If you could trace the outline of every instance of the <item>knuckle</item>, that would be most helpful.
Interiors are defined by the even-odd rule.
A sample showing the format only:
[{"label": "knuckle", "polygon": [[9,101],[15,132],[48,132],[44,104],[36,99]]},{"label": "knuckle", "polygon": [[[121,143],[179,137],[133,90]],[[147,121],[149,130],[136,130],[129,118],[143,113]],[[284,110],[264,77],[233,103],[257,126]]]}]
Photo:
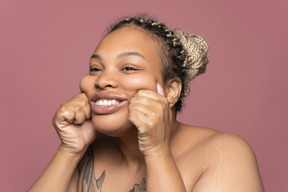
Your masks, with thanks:
[{"label": "knuckle", "polygon": [[78,94],[71,99],[74,99],[77,98],[75,99],[80,98],[86,98],[86,97],[85,93],[80,93]]},{"label": "knuckle", "polygon": [[61,107],[66,105],[69,101],[65,101],[61,103],[60,106]]},{"label": "knuckle", "polygon": [[75,112],[77,112],[82,111],[82,106],[78,105],[75,105],[73,108]]},{"label": "knuckle", "polygon": [[81,99],[79,102],[80,105],[83,106],[87,106],[88,104],[87,100]]},{"label": "knuckle", "polygon": [[57,113],[60,114],[64,114],[68,113],[68,108],[65,106],[63,106],[57,110]]},{"label": "knuckle", "polygon": [[69,100],[68,100],[61,103],[60,106],[61,107],[69,105],[72,103],[73,103],[73,99]]},{"label": "knuckle", "polygon": [[60,104],[60,107],[68,105],[74,104],[76,103],[80,105],[85,106],[89,105],[88,100],[85,94],[83,93],[77,95],[76,96],[69,100],[65,101]]},{"label": "knuckle", "polygon": [[156,113],[154,110],[151,114],[151,117],[156,118],[160,117],[159,116],[159,113]]}]

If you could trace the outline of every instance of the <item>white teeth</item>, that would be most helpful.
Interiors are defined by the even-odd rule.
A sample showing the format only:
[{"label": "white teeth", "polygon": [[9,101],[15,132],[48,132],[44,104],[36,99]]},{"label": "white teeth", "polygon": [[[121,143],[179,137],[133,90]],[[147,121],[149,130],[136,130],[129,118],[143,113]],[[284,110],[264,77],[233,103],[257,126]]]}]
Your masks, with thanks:
[{"label": "white teeth", "polygon": [[114,100],[99,99],[101,100],[97,100],[95,104],[101,106],[108,106],[115,105],[119,103],[119,101],[112,99]]}]

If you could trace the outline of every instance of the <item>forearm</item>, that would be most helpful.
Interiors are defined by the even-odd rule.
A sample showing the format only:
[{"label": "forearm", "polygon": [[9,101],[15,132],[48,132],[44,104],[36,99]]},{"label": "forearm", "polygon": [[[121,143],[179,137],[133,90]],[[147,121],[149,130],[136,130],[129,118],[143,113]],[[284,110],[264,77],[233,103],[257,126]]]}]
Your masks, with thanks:
[{"label": "forearm", "polygon": [[159,150],[156,152],[145,157],[146,164],[147,168],[147,192],[176,192],[174,191],[181,192],[186,192],[186,191],[182,178],[178,169],[175,162],[171,152],[169,148],[164,150]]},{"label": "forearm", "polygon": [[53,191],[62,192],[67,191],[70,182],[73,174],[81,158],[81,156],[75,156],[68,153],[63,150],[61,150],[61,146],[54,157],[40,176],[32,186],[29,190],[29,192],[49,192]]}]

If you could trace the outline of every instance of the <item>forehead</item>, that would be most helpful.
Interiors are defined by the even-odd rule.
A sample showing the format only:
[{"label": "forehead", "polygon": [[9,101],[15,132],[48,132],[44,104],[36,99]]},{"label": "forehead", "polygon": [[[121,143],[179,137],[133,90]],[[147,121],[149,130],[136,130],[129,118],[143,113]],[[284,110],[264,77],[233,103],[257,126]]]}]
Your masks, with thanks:
[{"label": "forehead", "polygon": [[161,60],[160,57],[160,47],[158,44],[156,39],[152,37],[152,35],[142,29],[135,27],[129,26],[125,26],[114,31],[105,36],[98,45],[95,51],[95,53],[102,55],[104,55],[109,52],[110,55],[117,54],[121,52],[130,51],[138,52],[146,58],[149,59],[156,59]]}]

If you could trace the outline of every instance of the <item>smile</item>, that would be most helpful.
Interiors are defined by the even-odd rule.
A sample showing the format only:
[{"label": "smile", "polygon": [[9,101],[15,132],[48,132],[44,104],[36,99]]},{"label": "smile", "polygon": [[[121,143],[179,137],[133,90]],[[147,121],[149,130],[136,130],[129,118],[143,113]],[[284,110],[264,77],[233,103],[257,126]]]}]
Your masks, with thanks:
[{"label": "smile", "polygon": [[110,100],[111,99],[107,100],[109,99],[100,99],[98,100],[94,103],[98,106],[107,106],[116,105],[120,103],[120,101],[114,99]]},{"label": "smile", "polygon": [[101,92],[100,93],[96,93],[96,94],[92,96],[91,100],[90,104],[91,103],[92,112],[97,115],[107,115],[112,114],[116,112],[122,108],[128,101],[126,97],[117,94]]}]

